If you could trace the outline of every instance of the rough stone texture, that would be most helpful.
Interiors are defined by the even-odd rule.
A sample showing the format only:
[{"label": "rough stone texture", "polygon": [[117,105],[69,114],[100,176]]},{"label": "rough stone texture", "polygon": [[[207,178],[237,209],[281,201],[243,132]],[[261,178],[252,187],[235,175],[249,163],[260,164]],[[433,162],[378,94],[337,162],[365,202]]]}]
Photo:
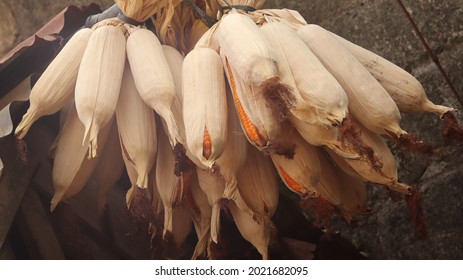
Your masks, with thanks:
[{"label": "rough stone texture", "polygon": [[[438,117],[429,113],[415,115],[403,114],[402,121],[403,128],[424,140],[432,142],[436,150],[432,157],[425,159],[415,155],[408,155],[392,147],[399,166],[399,178],[404,182],[418,186],[422,193],[424,210],[427,220],[428,239],[424,240],[415,240],[414,229],[404,202],[391,199],[381,186],[369,186],[369,204],[373,211],[370,216],[358,217],[358,227],[352,228],[339,219],[333,221],[333,226],[373,259],[463,259],[463,206],[461,201],[463,196],[463,149],[462,145],[452,146],[445,146],[441,136],[442,125]],[[273,0],[268,2],[268,7],[284,7],[299,10],[308,22],[317,24],[385,57],[413,74],[423,85],[432,101],[460,109],[456,115],[463,124],[461,108],[452,94],[434,63],[430,60],[408,21],[395,0],[315,0],[307,1],[293,0],[289,1]],[[459,93],[463,93],[462,73],[463,63],[463,1],[459,0],[404,0],[405,4],[431,47],[438,56],[440,61]],[[8,23],[0,25],[0,55],[31,34],[59,11],[69,4],[89,4],[90,0],[31,1],[25,0],[3,0],[0,4],[0,16]],[[114,1],[100,0],[95,2],[104,7],[111,5]]]}]

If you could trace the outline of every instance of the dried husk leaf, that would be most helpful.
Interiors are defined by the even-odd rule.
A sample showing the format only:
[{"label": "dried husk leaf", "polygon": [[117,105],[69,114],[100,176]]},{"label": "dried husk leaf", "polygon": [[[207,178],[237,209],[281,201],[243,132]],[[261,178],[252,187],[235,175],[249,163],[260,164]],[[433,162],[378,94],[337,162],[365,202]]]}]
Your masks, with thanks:
[{"label": "dried husk leaf", "polygon": [[[91,175],[96,166],[98,158],[86,159],[87,147],[82,145],[81,140],[84,134],[85,128],[78,117],[75,106],[72,106],[62,130],[57,147],[56,154],[54,162],[52,175],[55,192],[51,202],[51,210],[53,211],[57,204],[65,197],[70,197],[74,195],[84,188]],[[106,125],[102,130],[99,144],[104,145],[108,134],[110,126]]]}]

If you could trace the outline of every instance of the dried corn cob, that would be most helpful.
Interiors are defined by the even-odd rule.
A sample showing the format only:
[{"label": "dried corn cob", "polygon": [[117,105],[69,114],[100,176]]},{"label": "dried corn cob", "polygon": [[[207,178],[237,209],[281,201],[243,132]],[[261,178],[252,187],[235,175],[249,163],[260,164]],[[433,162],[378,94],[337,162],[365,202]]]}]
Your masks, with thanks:
[{"label": "dried corn cob", "polygon": [[[298,101],[290,111],[297,116],[299,112],[312,109],[317,119],[315,123],[339,126],[347,113],[348,100],[345,91],[332,75],[330,74],[319,60],[310,50],[294,30],[285,24],[280,22],[270,22],[263,25],[260,29],[270,41],[275,52],[278,58],[278,66],[281,75],[282,66],[286,66],[288,69],[284,71],[294,79],[294,84],[300,99],[310,107],[306,109],[302,106],[298,106]],[[307,122],[314,122],[305,117],[300,120]],[[281,81],[286,81],[283,77]]]},{"label": "dried corn cob", "polygon": [[175,86],[174,81],[160,43],[155,34],[148,30],[143,28],[134,28],[128,31],[130,34],[127,40],[127,55],[138,92],[146,104],[155,110],[164,120],[168,128],[170,145],[174,147],[180,138],[177,124],[171,109],[175,96]]},{"label": "dried corn cob", "polygon": [[231,12],[223,16],[218,27],[217,36],[220,46],[221,51],[228,60],[231,66],[236,69],[239,76],[247,85],[260,86],[265,82],[278,77],[278,71],[275,57],[268,41],[253,21],[247,16],[232,10]]},{"label": "dried corn cob", "polygon": [[206,167],[211,168],[217,159],[222,154],[227,138],[227,105],[225,83],[222,63],[219,55],[211,49],[203,48],[194,48],[185,58],[183,65],[182,75],[183,109],[183,120],[185,125],[186,141],[189,150],[196,159],[200,161]]},{"label": "dried corn cob", "polygon": [[85,131],[83,139],[83,143],[89,146],[89,156],[94,157],[97,155],[97,138],[99,130],[108,123],[114,114],[120,90],[125,63],[125,38],[123,33],[119,27],[109,25],[105,25],[96,29],[91,36],[81,62],[77,79],[75,91],[75,99],[77,111],[79,118],[85,126]]},{"label": "dried corn cob", "polygon": [[[70,110],[65,123],[61,132],[57,146],[52,175],[55,192],[51,202],[51,211],[53,211],[57,204],[65,197],[70,197],[78,192],[85,186],[97,164],[97,158],[87,159],[85,157],[88,148],[82,145],[81,140],[84,134],[85,129],[78,117],[74,104]],[[103,145],[106,140],[110,125],[107,125],[102,131],[99,143]]]},{"label": "dried corn cob", "polygon": [[329,32],[317,25],[307,25],[300,28],[298,32],[299,35],[325,66],[344,88],[349,98],[349,112],[370,130],[379,134],[392,134],[398,137],[406,133],[399,127],[400,114],[398,109],[393,100],[385,90],[357,60]]},{"label": "dried corn cob", "polygon": [[136,185],[141,188],[148,188],[149,184],[148,179],[148,175],[156,160],[157,145],[156,130],[156,125],[154,113],[143,101],[140,96],[135,85],[134,80],[129,66],[127,63],[124,73],[120,96],[116,109],[116,117],[122,149],[126,156],[133,164],[137,172],[138,177]]},{"label": "dried corn cob", "polygon": [[453,111],[455,109],[444,106],[434,104],[428,99],[422,86],[418,80],[409,73],[395,64],[380,56],[349,41],[333,33],[331,33],[341,44],[353,54],[355,58],[359,60],[362,64],[378,81],[390,95],[397,105],[400,111],[407,112],[420,112],[427,111],[436,113],[441,117],[446,113]]},{"label": "dried corn cob", "polygon": [[34,86],[29,97],[30,102],[30,106],[23,118],[20,124],[16,128],[15,133],[20,140],[24,137],[33,123],[42,116],[52,114],[58,111],[70,101],[74,92],[79,68],[83,55],[93,31],[88,28],[84,28],[75,33],[46,69]]}]

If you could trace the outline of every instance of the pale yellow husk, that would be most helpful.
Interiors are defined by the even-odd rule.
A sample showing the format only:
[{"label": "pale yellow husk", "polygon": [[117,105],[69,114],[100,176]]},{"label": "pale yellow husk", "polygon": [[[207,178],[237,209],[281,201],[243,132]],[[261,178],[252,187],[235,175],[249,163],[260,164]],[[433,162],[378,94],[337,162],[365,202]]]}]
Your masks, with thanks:
[{"label": "pale yellow husk", "polygon": [[212,208],[211,213],[211,238],[213,242],[217,243],[220,230],[220,207],[221,209],[220,201],[223,195],[225,188],[225,182],[223,178],[220,174],[211,172],[200,168],[196,168],[198,179],[199,185],[202,191],[207,195],[207,199],[209,204]]},{"label": "pale yellow husk", "polygon": [[235,202],[231,201],[227,204],[229,210],[233,217],[235,223],[243,238],[250,242],[258,251],[261,255],[263,260],[269,259],[268,246],[270,241],[271,233],[273,226],[268,218],[264,217],[259,217],[253,214],[252,210],[248,208],[239,207]]},{"label": "pale yellow husk", "polygon": [[[205,48],[195,48],[186,56],[183,64],[182,79],[183,105],[183,120],[185,125],[186,139],[186,143],[193,156],[205,166],[211,169],[215,162],[221,155],[224,150],[227,138],[227,105],[225,83],[222,63],[220,57],[214,50]],[[205,139],[207,134],[209,139]]]},{"label": "pale yellow husk", "polygon": [[349,103],[349,112],[370,130],[379,134],[392,134],[399,137],[406,132],[401,129],[399,124],[400,118],[400,113],[394,101],[382,86],[378,82],[363,66],[331,33],[317,25],[305,25],[299,29],[298,34],[342,86],[348,95]]},{"label": "pale yellow husk", "polygon": [[237,73],[247,85],[258,86],[262,85],[266,81],[278,76],[278,72],[276,58],[271,47],[269,42],[256,25],[247,15],[241,14],[234,10],[223,16],[219,24],[217,32],[217,38],[220,45],[220,50],[227,59],[232,67],[236,69]]},{"label": "pale yellow husk", "polygon": [[272,217],[275,212],[278,205],[279,193],[277,174],[272,163],[271,159],[265,156],[259,151],[252,147],[248,147],[248,156],[245,164],[238,173],[238,189],[241,196],[249,208],[255,213],[263,217]]},{"label": "pale yellow husk", "polygon": [[164,210],[164,232],[163,237],[168,232],[172,233],[173,227],[173,210],[181,204],[184,194],[184,184],[182,176],[177,176],[174,174],[175,160],[175,156],[173,151],[169,146],[169,141],[167,135],[161,128],[158,134],[158,146],[156,170],[156,185],[162,201]]},{"label": "pale yellow husk", "polygon": [[420,112],[427,111],[436,113],[441,117],[446,113],[453,111],[454,109],[449,107],[433,104],[427,97],[424,89],[420,82],[408,72],[386,59],[345,39],[333,33],[332,33],[346,49],[348,49],[362,64],[378,81],[390,95],[397,105],[400,111],[405,112]]},{"label": "pale yellow husk", "polygon": [[124,73],[120,96],[116,109],[116,118],[118,127],[122,150],[130,161],[134,164],[138,177],[136,185],[141,188],[148,188],[149,184],[148,180],[149,172],[153,167],[156,160],[157,145],[156,128],[156,123],[153,110],[145,104],[138,93],[129,65],[127,63]]},{"label": "pale yellow husk", "polygon": [[[78,117],[74,104],[70,110],[62,130],[60,131],[60,135],[56,150],[52,175],[55,192],[51,202],[51,210],[53,211],[57,204],[65,197],[70,197],[80,191],[86,184],[93,172],[96,166],[98,158],[86,159],[87,147],[82,145],[81,140],[84,134],[85,128]],[[101,136],[98,141],[103,145],[106,140],[109,130],[110,125],[102,128]]]},{"label": "pale yellow husk", "polygon": [[[285,72],[294,79],[294,86],[297,90],[298,96],[304,102],[297,102],[291,112],[298,116],[300,111],[312,110],[316,116],[317,120],[316,124],[336,125],[340,125],[347,114],[348,104],[347,95],[342,87],[317,58],[292,28],[283,23],[274,21],[264,24],[261,28],[262,32],[266,35],[275,51],[275,53],[279,53],[277,63],[281,74],[284,65],[288,68]],[[314,122],[308,118],[304,116],[300,120],[307,122]],[[297,106],[301,103],[305,103],[305,106]]]},{"label": "pale yellow husk", "polygon": [[[235,106],[238,113],[243,131],[251,144],[252,144],[259,149],[266,150],[278,139],[281,131],[281,126],[278,117],[267,104],[264,95],[259,92],[256,87],[249,86],[242,80],[238,74],[239,71],[229,64],[228,58],[221,51],[222,62],[225,68],[225,70],[232,93]],[[253,131],[248,130],[250,126],[254,127]]]},{"label": "pale yellow husk", "polygon": [[349,166],[360,176],[356,176],[364,180],[380,184],[387,186],[396,191],[407,194],[410,187],[404,184],[398,182],[397,167],[394,156],[382,138],[378,135],[365,128],[361,123],[354,119],[352,120],[354,128],[359,131],[360,139],[365,147],[372,148],[374,159],[373,161],[366,158],[352,159],[344,158],[327,149],[330,156],[343,171],[352,176],[356,174],[345,165]]},{"label": "pale yellow husk", "polygon": [[180,137],[178,126],[171,109],[176,93],[175,84],[160,43],[155,34],[144,28],[136,28],[131,30],[127,42],[127,55],[138,92],[146,104],[155,110],[164,120],[168,128],[169,140],[173,148],[178,142]]},{"label": "pale yellow husk", "polygon": [[82,143],[89,146],[89,156],[94,157],[97,155],[97,138],[100,129],[107,124],[114,114],[120,90],[125,63],[125,36],[119,27],[109,25],[105,25],[96,29],[91,36],[81,62],[77,79],[75,91],[75,99],[77,111],[79,118],[85,126],[85,131]]},{"label": "pale yellow husk", "polygon": [[38,80],[32,89],[29,99],[30,101],[30,107],[17,127],[15,133],[20,140],[24,137],[33,123],[42,116],[56,113],[71,100],[73,96],[80,64],[93,30],[87,28],[83,28],[75,33],[68,42],[53,60]]},{"label": "pale yellow husk", "polygon": [[289,159],[283,156],[271,154],[272,161],[282,180],[291,191],[304,195],[309,194],[313,194],[320,179],[320,174],[322,171],[320,165],[316,148],[308,144],[299,134],[295,129],[287,127],[281,135],[281,140],[295,145],[295,153],[293,159]]},{"label": "pale yellow husk", "polygon": [[242,130],[239,118],[233,104],[233,98],[229,88],[227,86],[228,126],[227,124],[228,130],[226,145],[222,154],[217,160],[216,164],[220,173],[224,179],[226,184],[224,193],[224,197],[233,199],[233,193],[235,192],[237,185],[237,175],[240,169],[242,168],[246,161],[247,156],[248,142]]}]

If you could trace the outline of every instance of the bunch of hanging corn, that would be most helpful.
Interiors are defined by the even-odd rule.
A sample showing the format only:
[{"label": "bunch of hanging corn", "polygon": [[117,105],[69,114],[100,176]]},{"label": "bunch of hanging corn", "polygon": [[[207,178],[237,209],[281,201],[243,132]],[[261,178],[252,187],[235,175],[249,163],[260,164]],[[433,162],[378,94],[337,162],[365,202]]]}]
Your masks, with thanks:
[{"label": "bunch of hanging corn", "polygon": [[[16,129],[17,138],[23,138],[33,123],[42,116],[55,113],[69,104],[70,108],[58,137],[53,173],[56,193],[52,201],[52,210],[64,198],[69,198],[81,190],[92,175],[100,181],[103,195],[118,176],[109,176],[106,164],[113,164],[116,171],[123,160],[132,185],[127,194],[128,208],[147,207],[153,211],[152,227],[162,229],[163,237],[171,236],[179,247],[194,226],[199,240],[192,258],[209,257],[211,244],[220,242],[220,214],[224,208],[230,213],[243,237],[254,245],[263,258],[269,258],[268,246],[276,230],[271,220],[279,201],[278,175],[285,186],[305,200],[323,200],[330,204],[350,222],[355,214],[367,213],[365,182],[377,183],[407,195],[410,187],[398,181],[396,163],[382,136],[389,137],[402,146],[422,151],[428,147],[399,127],[400,112],[434,112],[443,117],[454,109],[431,103],[417,80],[394,64],[315,25],[309,25],[295,10],[262,10],[265,0],[216,0],[205,1],[155,0],[133,1],[115,0],[124,16],[105,20],[76,33],[47,68],[32,90],[29,109]],[[144,25],[154,15],[155,33]],[[117,157],[106,153],[120,153]]]}]

